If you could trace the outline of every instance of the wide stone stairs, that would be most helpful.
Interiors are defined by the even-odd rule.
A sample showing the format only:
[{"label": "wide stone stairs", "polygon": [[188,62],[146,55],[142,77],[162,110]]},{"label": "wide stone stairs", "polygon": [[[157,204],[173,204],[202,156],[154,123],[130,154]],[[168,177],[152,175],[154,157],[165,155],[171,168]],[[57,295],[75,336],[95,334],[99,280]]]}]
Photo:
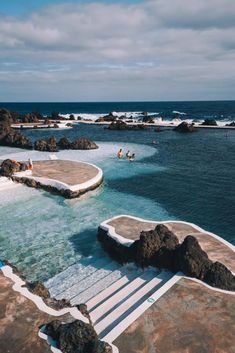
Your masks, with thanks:
[{"label": "wide stone stairs", "polygon": [[72,305],[85,303],[89,311],[91,319],[97,332],[104,341],[118,326],[121,333],[123,327],[127,327],[127,321],[130,320],[132,313],[141,315],[144,310],[143,303],[154,301],[151,297],[157,293],[160,289],[163,286],[172,278],[173,274],[168,272],[162,272],[152,268],[143,270],[138,268],[132,264],[122,266],[119,264],[107,258],[86,258],[68,268],[47,281],[45,284],[49,290],[51,295],[57,299],[68,299]]}]

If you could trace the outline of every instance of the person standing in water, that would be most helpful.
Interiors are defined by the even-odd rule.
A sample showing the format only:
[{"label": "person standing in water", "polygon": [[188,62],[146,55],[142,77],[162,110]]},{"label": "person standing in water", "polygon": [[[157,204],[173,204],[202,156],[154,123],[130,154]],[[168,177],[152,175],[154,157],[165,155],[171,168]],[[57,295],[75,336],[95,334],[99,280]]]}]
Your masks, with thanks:
[{"label": "person standing in water", "polygon": [[134,161],[135,159],[135,153],[134,153],[130,156],[129,161]]},{"label": "person standing in water", "polygon": [[119,159],[123,158],[123,152],[121,148],[118,152],[117,156]]},{"label": "person standing in water", "polygon": [[126,158],[129,160],[131,158],[131,154],[129,150],[128,150],[126,154]]}]

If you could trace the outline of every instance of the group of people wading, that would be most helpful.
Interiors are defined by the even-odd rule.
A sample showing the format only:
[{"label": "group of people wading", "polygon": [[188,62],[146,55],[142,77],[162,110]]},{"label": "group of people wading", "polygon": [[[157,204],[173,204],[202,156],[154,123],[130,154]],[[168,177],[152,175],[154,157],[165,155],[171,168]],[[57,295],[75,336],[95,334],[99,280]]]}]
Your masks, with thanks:
[{"label": "group of people wading", "polygon": [[[134,161],[135,157],[135,153],[131,153],[129,149],[126,154],[126,158],[130,161]],[[124,156],[123,151],[124,150],[120,149],[117,154],[118,159],[122,159]]]}]

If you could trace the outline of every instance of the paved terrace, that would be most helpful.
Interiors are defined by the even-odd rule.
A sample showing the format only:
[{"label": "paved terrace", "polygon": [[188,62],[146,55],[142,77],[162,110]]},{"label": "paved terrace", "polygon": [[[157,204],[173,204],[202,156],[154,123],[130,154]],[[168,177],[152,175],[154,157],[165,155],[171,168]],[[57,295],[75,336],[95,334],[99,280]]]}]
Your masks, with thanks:
[{"label": "paved terrace", "polygon": [[186,279],[182,279],[160,298],[135,321],[118,337],[113,333],[113,338],[117,337],[112,343],[119,349],[119,353],[226,353],[235,353],[235,340],[233,334],[235,330],[235,296],[215,291],[210,289],[199,283]]},{"label": "paved terrace", "polygon": [[[200,230],[195,226],[182,222],[162,222],[178,237],[180,242],[188,235],[192,235],[197,238],[203,250],[206,251],[210,259],[214,261],[219,261],[225,264],[231,271],[235,272],[235,252],[229,247],[218,239],[215,238],[205,231]],[[155,228],[159,222],[149,222],[142,220],[126,216],[121,216],[107,222],[107,225],[114,227],[116,233],[124,238],[134,240],[138,239],[141,231],[147,231]]]},{"label": "paved terrace", "polygon": [[30,179],[34,179],[44,185],[55,187],[58,190],[67,190],[78,194],[76,197],[85,192],[94,189],[100,185],[102,181],[103,177],[102,170],[94,165],[88,163],[82,162],[73,161],[65,160],[44,160],[42,161],[34,161],[32,174],[24,173],[17,173],[16,176],[21,177],[26,177]]},{"label": "paved terrace", "polygon": [[61,160],[47,160],[45,161],[37,161],[33,162],[33,169],[32,176],[37,177],[43,177],[60,181],[67,184],[71,186],[84,183],[92,179],[97,175],[98,171],[96,167],[92,165],[86,163],[73,161]]}]

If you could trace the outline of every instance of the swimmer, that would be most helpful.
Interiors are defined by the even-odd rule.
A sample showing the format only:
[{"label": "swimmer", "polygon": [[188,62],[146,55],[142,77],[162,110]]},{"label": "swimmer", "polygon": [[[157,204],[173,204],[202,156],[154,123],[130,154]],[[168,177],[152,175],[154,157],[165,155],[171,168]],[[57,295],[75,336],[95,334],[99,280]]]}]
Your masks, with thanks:
[{"label": "swimmer", "polygon": [[135,159],[135,153],[133,153],[129,159],[129,161],[134,161]]},{"label": "swimmer", "polygon": [[118,152],[117,156],[119,159],[123,158],[123,152],[121,148]]},{"label": "swimmer", "polygon": [[126,154],[126,158],[129,159],[131,158],[131,154],[129,150],[128,150]]}]

